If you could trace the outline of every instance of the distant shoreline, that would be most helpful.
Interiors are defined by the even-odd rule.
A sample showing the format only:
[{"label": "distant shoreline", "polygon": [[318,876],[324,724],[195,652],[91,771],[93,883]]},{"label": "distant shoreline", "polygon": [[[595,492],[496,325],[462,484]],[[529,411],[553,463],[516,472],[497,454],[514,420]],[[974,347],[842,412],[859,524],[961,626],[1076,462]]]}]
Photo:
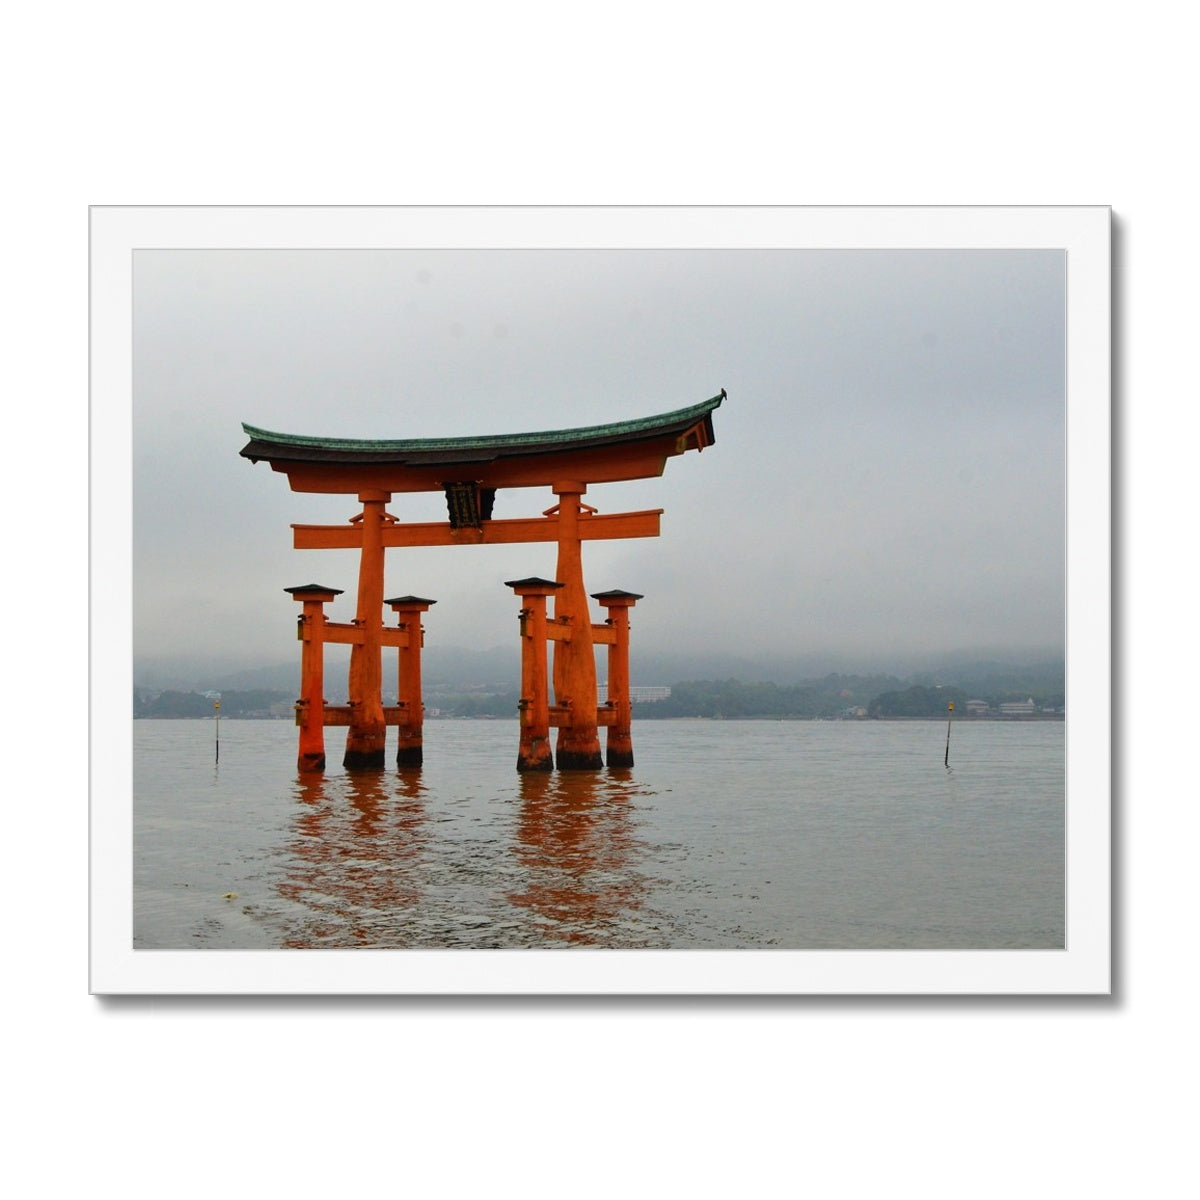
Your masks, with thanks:
[{"label": "distant shoreline", "polygon": [[[771,715],[735,717],[684,716],[648,717],[643,714],[641,720],[663,721],[762,722],[813,722],[855,724],[886,723],[940,723],[945,720],[946,716],[846,717],[773,716]],[[1065,720],[1065,713],[1036,713],[1011,715],[963,715],[954,717],[954,724],[975,723],[1018,723],[1061,722]],[[511,721],[516,724],[518,719],[515,713],[511,718],[491,715],[426,717],[426,721]],[[132,720],[201,721],[214,721],[213,715],[147,716],[133,715]],[[268,721],[294,723],[292,716],[274,716],[222,715],[221,721]],[[634,707],[634,719],[640,716]]]}]

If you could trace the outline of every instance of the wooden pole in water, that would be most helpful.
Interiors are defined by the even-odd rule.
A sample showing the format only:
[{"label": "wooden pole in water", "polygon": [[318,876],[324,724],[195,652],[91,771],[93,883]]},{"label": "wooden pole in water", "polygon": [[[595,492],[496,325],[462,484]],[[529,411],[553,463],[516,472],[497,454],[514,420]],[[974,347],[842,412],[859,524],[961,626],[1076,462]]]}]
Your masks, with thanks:
[{"label": "wooden pole in water", "polygon": [[556,481],[551,486],[558,498],[558,552],[556,574],[562,588],[554,593],[554,615],[557,622],[565,618],[569,639],[555,640],[553,658],[553,683],[556,705],[565,705],[568,715],[565,723],[559,725],[554,757],[558,770],[600,770],[603,766],[597,723],[597,681],[589,605],[582,574],[580,521],[587,519],[582,510],[594,511],[580,501],[587,488],[583,481]]},{"label": "wooden pole in water", "polygon": [[948,703],[948,718],[945,753],[944,764],[948,768],[948,759],[950,739],[950,733],[952,716],[954,709],[954,702]]},{"label": "wooden pole in water", "polygon": [[215,762],[219,765],[219,709],[220,703],[219,698],[214,700],[215,726],[215,750],[216,748]]},{"label": "wooden pole in water", "polygon": [[399,715],[397,722],[398,742],[396,764],[400,767],[421,767],[423,762],[423,704],[421,674],[421,657],[423,645],[423,627],[420,616],[437,601],[410,595],[384,600],[398,615],[398,628],[407,634],[407,642],[398,647],[397,704]]},{"label": "wooden pole in water", "polygon": [[302,642],[300,682],[300,695],[295,707],[296,725],[299,729],[297,767],[299,771],[322,771],[326,765],[324,734],[325,720],[325,703],[323,693],[323,667],[328,621],[324,613],[324,605],[343,593],[339,590],[314,583],[283,589],[303,605],[297,627],[297,639]]},{"label": "wooden pole in water", "polygon": [[550,745],[549,690],[547,660],[547,628],[546,599],[562,587],[561,583],[536,577],[506,582],[524,602],[519,614],[522,680],[519,706],[520,728],[517,767],[518,772],[548,772],[554,769],[553,753]]},{"label": "wooden pole in water", "polygon": [[610,591],[592,594],[608,612],[606,624],[613,628],[614,638],[608,647],[608,707],[614,710],[612,723],[608,725],[606,735],[606,765],[611,768],[615,767],[628,768],[634,765],[631,735],[631,720],[632,714],[629,675],[629,611],[643,595],[619,590]]},{"label": "wooden pole in water", "polygon": [[386,724],[382,704],[382,617],[385,553],[382,537],[383,526],[388,520],[384,507],[391,499],[391,492],[368,488],[357,493],[363,508],[360,521],[362,541],[355,624],[361,631],[361,639],[351,643],[348,689],[351,714],[342,765],[348,770],[382,768],[385,764]]}]

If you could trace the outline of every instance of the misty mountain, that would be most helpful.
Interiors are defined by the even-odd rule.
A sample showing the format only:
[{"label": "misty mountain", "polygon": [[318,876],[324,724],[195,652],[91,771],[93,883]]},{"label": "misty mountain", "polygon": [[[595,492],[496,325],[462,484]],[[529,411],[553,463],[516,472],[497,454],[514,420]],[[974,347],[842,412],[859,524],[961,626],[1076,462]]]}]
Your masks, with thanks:
[{"label": "misty mountain", "polygon": [[[685,680],[733,679],[789,686],[831,674],[886,675],[928,686],[954,684],[973,694],[1021,690],[1033,693],[1061,691],[1064,685],[1064,657],[1050,651],[963,651],[934,656],[894,654],[867,661],[835,654],[748,656],[688,650],[676,653],[632,653],[631,682],[634,686],[670,685]],[[299,687],[299,650],[291,662],[250,664],[194,657],[134,659],[133,684],[141,688],[192,691],[273,689],[295,694]],[[484,650],[428,645],[422,656],[423,681],[427,691],[471,685],[510,690],[520,685],[520,648],[515,645]],[[332,701],[344,693],[348,648],[331,646],[326,661],[327,697]],[[598,678],[605,679],[605,651],[598,650]]]}]

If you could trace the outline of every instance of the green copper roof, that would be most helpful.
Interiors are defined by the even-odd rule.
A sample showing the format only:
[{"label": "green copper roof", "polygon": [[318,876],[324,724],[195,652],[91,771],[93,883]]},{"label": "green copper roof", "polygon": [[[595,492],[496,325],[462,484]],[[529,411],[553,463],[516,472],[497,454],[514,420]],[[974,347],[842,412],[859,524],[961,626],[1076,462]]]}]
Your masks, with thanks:
[{"label": "green copper roof", "polygon": [[243,423],[243,430],[252,440],[240,453],[253,460],[296,456],[306,458],[314,452],[351,456],[366,455],[373,459],[450,454],[537,452],[576,444],[633,440],[691,426],[707,418],[727,397],[723,389],[719,395],[696,405],[653,416],[601,425],[535,432],[447,438],[382,440],[338,438],[291,434],[266,430]]}]

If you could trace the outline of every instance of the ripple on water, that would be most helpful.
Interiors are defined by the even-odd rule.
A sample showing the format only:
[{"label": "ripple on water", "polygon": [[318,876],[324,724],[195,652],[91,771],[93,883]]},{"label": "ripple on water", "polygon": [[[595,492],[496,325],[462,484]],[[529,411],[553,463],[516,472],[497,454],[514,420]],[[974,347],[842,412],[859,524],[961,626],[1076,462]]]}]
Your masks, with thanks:
[{"label": "ripple on water", "polygon": [[954,773],[947,775],[938,723],[643,722],[634,729],[639,763],[633,770],[519,775],[513,769],[515,730],[503,722],[429,722],[425,769],[296,776],[294,729],[282,722],[222,722],[222,763],[214,768],[205,722],[135,722],[134,827],[134,945],[140,948],[825,948],[1062,946],[1064,926],[1063,725],[965,725],[956,731]]}]

